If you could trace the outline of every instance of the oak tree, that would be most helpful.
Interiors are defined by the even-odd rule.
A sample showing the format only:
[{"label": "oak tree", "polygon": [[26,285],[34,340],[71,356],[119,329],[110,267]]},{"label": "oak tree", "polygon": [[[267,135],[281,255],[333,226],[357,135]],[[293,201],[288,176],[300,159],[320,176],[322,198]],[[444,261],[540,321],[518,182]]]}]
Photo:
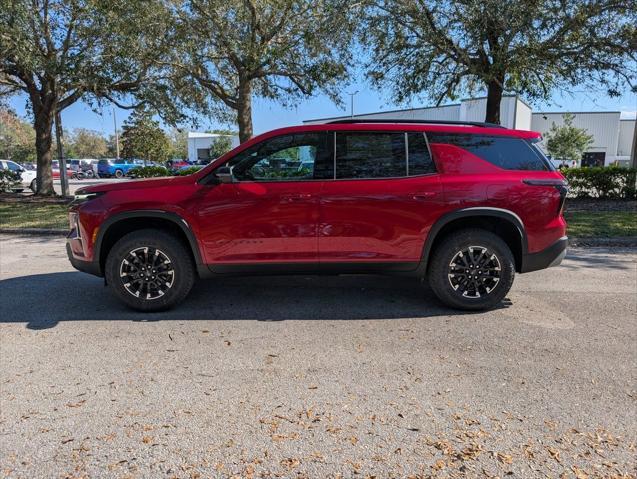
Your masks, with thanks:
[{"label": "oak tree", "polygon": [[574,85],[583,84],[589,87],[601,87],[611,96],[621,94],[626,88],[636,92],[637,28],[637,10],[632,2],[621,0],[453,0],[369,0],[366,19],[360,28],[362,44],[370,46],[367,73],[375,85],[389,87],[398,103],[420,94],[440,104],[443,100],[486,91],[487,99],[485,122],[500,123],[500,105],[503,94],[507,92],[522,94],[530,100],[549,99],[555,89],[570,90]]}]

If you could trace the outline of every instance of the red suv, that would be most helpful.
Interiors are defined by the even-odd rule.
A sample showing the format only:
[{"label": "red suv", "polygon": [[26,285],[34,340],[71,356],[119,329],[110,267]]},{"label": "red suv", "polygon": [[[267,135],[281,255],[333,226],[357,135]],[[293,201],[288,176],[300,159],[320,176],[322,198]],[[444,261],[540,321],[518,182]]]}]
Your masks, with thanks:
[{"label": "red suv", "polygon": [[444,303],[455,308],[474,310],[490,308],[501,302],[512,285],[515,272],[524,273],[559,264],[567,251],[566,225],[562,213],[567,183],[537,147],[539,133],[506,129],[490,124],[390,121],[376,122],[347,120],[327,124],[284,128],[255,137],[193,175],[98,185],[78,191],[69,213],[71,231],[67,244],[68,257],[76,269],[103,277],[117,297],[129,306],[146,312],[170,308],[186,298],[196,278],[237,274],[318,274],[365,273],[402,274],[427,279],[434,293]]}]

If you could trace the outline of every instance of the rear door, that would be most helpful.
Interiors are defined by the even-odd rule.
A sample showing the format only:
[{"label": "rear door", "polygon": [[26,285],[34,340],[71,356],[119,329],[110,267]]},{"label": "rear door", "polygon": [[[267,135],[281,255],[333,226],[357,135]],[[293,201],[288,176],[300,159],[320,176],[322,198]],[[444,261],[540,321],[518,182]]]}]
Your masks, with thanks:
[{"label": "rear door", "polygon": [[334,133],[335,149],[335,178],[325,182],[321,194],[318,239],[320,259],[322,263],[377,263],[398,262],[413,263],[420,260],[425,238],[435,217],[440,214],[441,186],[423,132],[383,132],[339,131]]}]

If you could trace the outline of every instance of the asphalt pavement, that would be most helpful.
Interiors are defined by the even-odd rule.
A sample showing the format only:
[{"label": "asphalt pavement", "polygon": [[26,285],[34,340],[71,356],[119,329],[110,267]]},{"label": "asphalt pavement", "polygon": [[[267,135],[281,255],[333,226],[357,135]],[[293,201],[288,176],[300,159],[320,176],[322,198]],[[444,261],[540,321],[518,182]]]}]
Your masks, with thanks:
[{"label": "asphalt pavement", "polygon": [[487,313],[462,314],[443,307],[426,287],[409,278],[366,276],[310,276],[221,278],[199,283],[182,307],[166,313],[147,315],[130,312],[112,297],[101,279],[76,272],[68,265],[61,238],[0,236],[0,476],[13,478],[86,477],[177,478],[216,477],[520,477],[635,477],[637,429],[637,249],[572,249],[561,267],[518,276],[505,304]]}]

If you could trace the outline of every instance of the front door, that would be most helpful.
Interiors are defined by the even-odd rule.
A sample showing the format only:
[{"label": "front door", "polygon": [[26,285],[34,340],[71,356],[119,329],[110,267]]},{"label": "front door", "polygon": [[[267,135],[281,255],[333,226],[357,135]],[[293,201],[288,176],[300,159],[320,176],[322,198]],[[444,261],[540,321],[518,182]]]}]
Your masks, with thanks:
[{"label": "front door", "polygon": [[321,177],[325,173],[322,168],[331,157],[329,153],[327,134],[321,132],[284,135],[266,140],[245,150],[225,164],[231,166],[235,182],[222,184],[212,187],[200,204],[199,219],[202,241],[207,263],[232,265],[293,262],[318,263],[317,231]]},{"label": "front door", "polygon": [[414,263],[420,260],[425,238],[434,219],[439,213],[438,206],[442,200],[440,183],[423,132],[336,132],[335,137],[336,145],[335,180],[325,182],[321,196],[319,230],[319,250],[321,263]]}]

